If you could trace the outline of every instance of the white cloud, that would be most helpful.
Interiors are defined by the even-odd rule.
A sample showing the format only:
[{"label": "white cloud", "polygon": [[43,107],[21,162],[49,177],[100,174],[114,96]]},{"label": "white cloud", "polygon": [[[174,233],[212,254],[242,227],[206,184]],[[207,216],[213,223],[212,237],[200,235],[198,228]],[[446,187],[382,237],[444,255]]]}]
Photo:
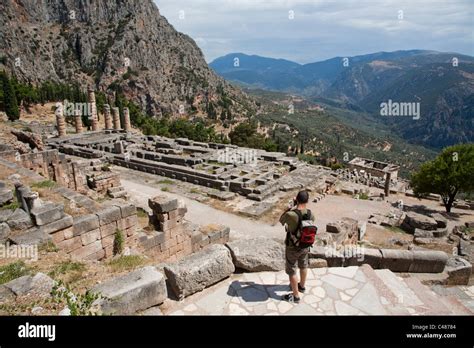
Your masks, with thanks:
[{"label": "white cloud", "polygon": [[[311,62],[336,56],[347,56],[382,51],[417,48],[450,51],[474,55],[473,34],[474,3],[470,0],[452,0],[448,2],[440,0],[401,0],[266,0],[155,0],[162,14],[180,31],[189,35],[196,40],[204,52],[208,61],[231,52],[241,52],[289,59],[301,62]],[[180,10],[185,12],[185,19],[179,19]],[[289,18],[289,10],[294,11],[294,19]],[[399,10],[403,10],[403,19],[399,20]]]}]

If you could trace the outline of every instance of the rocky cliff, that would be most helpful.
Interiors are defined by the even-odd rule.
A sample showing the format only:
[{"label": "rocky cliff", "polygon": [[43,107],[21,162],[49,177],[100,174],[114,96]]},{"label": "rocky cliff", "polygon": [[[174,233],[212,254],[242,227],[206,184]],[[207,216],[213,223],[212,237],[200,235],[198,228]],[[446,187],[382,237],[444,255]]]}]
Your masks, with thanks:
[{"label": "rocky cliff", "polygon": [[208,67],[201,51],[191,38],[176,31],[161,14],[152,0],[2,0],[0,4],[0,68],[14,74],[19,80],[35,84],[46,81],[69,83],[78,83],[82,86],[92,85],[112,96],[117,91],[121,91],[140,105],[151,115],[171,114],[206,115],[211,101],[218,115],[224,109],[231,110],[233,115],[244,116],[255,111],[255,103],[240,90],[228,84]]}]

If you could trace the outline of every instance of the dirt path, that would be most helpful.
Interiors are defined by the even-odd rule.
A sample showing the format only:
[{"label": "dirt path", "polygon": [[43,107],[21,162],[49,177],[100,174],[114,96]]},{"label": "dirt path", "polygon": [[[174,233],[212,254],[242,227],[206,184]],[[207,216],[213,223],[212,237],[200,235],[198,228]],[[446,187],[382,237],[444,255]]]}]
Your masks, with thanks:
[{"label": "dirt path", "polygon": [[[284,236],[283,227],[276,221],[272,224],[254,220],[217,209],[203,203],[169,192],[165,192],[143,181],[142,177],[138,175],[132,177],[127,175],[126,179],[122,176],[122,184],[130,195],[133,203],[139,206],[148,207],[148,199],[157,195],[164,195],[182,200],[188,208],[188,212],[186,216],[187,220],[197,224],[203,225],[211,223],[217,223],[222,224],[231,228],[231,239],[237,239],[261,236],[276,238],[283,240]],[[377,212],[382,213],[386,212],[390,210],[390,206],[387,202],[382,202],[355,200],[350,197],[342,196],[329,196],[319,203],[310,203],[309,207],[315,214],[317,227],[324,231],[327,223],[336,221],[344,217],[351,217],[360,220],[367,220],[371,213]]]},{"label": "dirt path", "polygon": [[221,224],[230,227],[231,231],[230,235],[231,239],[237,239],[248,238],[258,236],[262,236],[284,240],[284,232],[282,227],[277,225],[272,226],[255,221],[239,216],[224,212],[199,202],[171,193],[162,191],[149,185],[122,178],[121,183],[130,195],[133,203],[139,206],[148,207],[148,199],[154,196],[161,195],[180,199],[185,203],[188,208],[188,213],[185,215],[187,220],[197,224],[203,225],[213,223]]},{"label": "dirt path", "polygon": [[[276,220],[272,222],[258,221],[218,209],[211,206],[183,196],[177,193],[163,191],[158,187],[150,183],[160,177],[149,174],[138,172],[124,168],[115,168],[120,173],[122,184],[131,196],[132,202],[139,206],[147,207],[149,198],[158,195],[165,195],[182,200],[188,206],[187,220],[197,224],[204,225],[212,223],[216,223],[231,227],[231,239],[249,238],[259,236],[274,238],[284,240],[284,229]],[[390,195],[388,201],[357,200],[345,195],[335,196],[328,196],[318,203],[311,202],[308,206],[316,217],[316,224],[320,230],[324,231],[327,223],[336,221],[344,217],[349,217],[366,222],[370,215],[375,213],[386,214],[395,208],[390,204],[396,202],[401,198],[404,202],[405,206],[410,209],[417,206],[424,206],[427,210],[443,212],[443,207],[437,202],[412,198],[401,195]],[[467,211],[460,211],[454,208],[455,216],[448,217],[448,225],[450,229],[456,224],[460,224],[468,220],[472,220],[472,214]]]}]

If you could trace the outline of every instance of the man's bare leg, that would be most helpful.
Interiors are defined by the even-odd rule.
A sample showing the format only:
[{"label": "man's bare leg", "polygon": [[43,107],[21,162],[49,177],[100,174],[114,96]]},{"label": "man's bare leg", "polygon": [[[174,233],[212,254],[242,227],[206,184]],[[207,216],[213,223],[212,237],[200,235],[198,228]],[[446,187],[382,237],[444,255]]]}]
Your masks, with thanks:
[{"label": "man's bare leg", "polygon": [[299,297],[298,284],[298,278],[296,274],[289,276],[290,284],[292,292],[295,297]]},{"label": "man's bare leg", "polygon": [[303,268],[305,269],[300,269],[300,279],[301,277],[300,286],[303,288],[305,288],[305,284],[307,276],[307,268]]}]

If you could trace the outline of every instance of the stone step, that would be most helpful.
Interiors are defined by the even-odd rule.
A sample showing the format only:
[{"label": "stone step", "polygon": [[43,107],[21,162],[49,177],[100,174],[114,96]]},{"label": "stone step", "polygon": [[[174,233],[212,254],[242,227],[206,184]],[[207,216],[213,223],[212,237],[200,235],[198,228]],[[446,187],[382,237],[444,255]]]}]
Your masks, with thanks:
[{"label": "stone step", "polygon": [[470,300],[470,296],[466,293],[465,288],[464,286],[450,286],[435,285],[431,286],[431,288],[432,292],[433,291],[437,294],[443,296],[453,296],[462,299]]},{"label": "stone step", "polygon": [[412,290],[423,303],[429,307],[428,311],[423,314],[431,315],[454,314],[451,309],[439,301],[439,296],[438,296],[426,286],[422,284],[418,278],[410,277],[404,279],[405,284]]},{"label": "stone step", "polygon": [[469,286],[467,285],[465,286],[456,286],[458,287],[466,294],[472,299],[474,299],[474,285]]},{"label": "stone step", "polygon": [[115,198],[120,198],[125,197],[127,196],[127,192],[122,185],[117,187],[113,187],[109,188],[107,192],[110,197]]},{"label": "stone step", "polygon": [[463,305],[473,313],[474,313],[474,299],[466,300],[462,299],[458,299]]},{"label": "stone step", "polygon": [[380,270],[374,270],[375,274],[379,277],[398,299],[398,303],[403,304],[404,307],[413,307],[424,306],[424,304],[417,296],[412,289],[406,285],[402,278],[398,277],[397,275],[386,269]]},{"label": "stone step", "polygon": [[[220,315],[224,314],[251,315],[336,315],[449,315],[456,314],[471,315],[463,301],[449,296],[438,295],[414,277],[402,278],[388,270],[375,271],[368,265],[359,266],[323,268],[313,269],[308,273],[308,293],[302,296],[302,303],[293,306],[281,301],[280,296],[288,292],[288,280],[285,272],[256,272],[231,275],[230,279],[216,284],[183,300],[183,304],[179,308],[168,310],[165,314],[201,315],[205,314]],[[459,290],[465,291],[471,302],[474,295],[470,289],[460,287]],[[397,294],[405,294],[400,303]],[[411,303],[408,297],[415,299]]]},{"label": "stone step", "polygon": [[441,272],[443,273],[411,273],[410,276],[416,278],[424,285],[430,286],[433,285],[438,284],[438,285],[447,283],[449,276],[446,272]]},{"label": "stone step", "polygon": [[121,186],[116,186],[118,187],[111,187],[107,189],[109,190],[106,190],[110,193],[116,193],[124,190],[125,189]]},{"label": "stone step", "polygon": [[450,295],[451,296],[439,296],[439,299],[442,303],[450,308],[454,314],[465,315],[473,315],[474,313],[474,312],[467,308],[460,300],[455,297]]},{"label": "stone step", "polygon": [[455,298],[460,304],[473,313],[474,313],[474,287],[462,286],[449,286],[433,285],[431,288],[433,292],[435,292],[438,296],[443,297],[448,297]]},{"label": "stone step", "polygon": [[117,198],[126,197],[127,195],[127,191],[123,190],[121,191],[120,191],[113,193],[109,193],[109,196],[112,198]]},{"label": "stone step", "polygon": [[380,297],[384,299],[384,303],[385,302],[391,305],[388,308],[390,314],[397,315],[410,315],[409,311],[404,307],[397,296],[385,283],[375,272],[375,271],[370,265],[365,264],[360,267],[362,271],[366,277],[368,282],[370,282],[376,289]]}]

